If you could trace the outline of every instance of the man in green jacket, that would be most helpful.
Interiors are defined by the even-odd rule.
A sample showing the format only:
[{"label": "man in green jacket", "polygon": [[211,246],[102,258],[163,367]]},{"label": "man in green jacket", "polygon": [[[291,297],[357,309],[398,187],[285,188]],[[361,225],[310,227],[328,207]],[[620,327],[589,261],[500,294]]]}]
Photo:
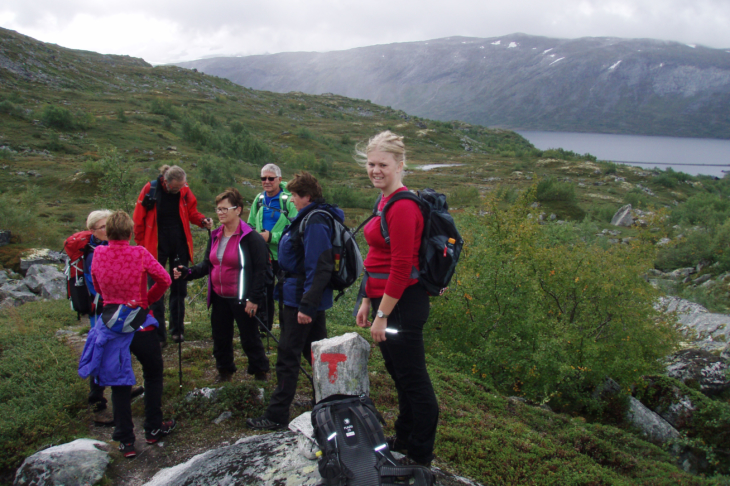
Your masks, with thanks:
[{"label": "man in green jacket", "polygon": [[[261,171],[261,180],[264,191],[255,197],[252,205],[248,221],[261,235],[268,244],[271,253],[274,272],[276,276],[279,270],[278,259],[278,244],[284,230],[291,220],[297,216],[297,210],[291,199],[291,195],[286,189],[286,183],[282,181],[281,170],[276,164],[266,164]],[[274,283],[267,285],[267,311],[269,330],[273,324],[274,314]]]}]

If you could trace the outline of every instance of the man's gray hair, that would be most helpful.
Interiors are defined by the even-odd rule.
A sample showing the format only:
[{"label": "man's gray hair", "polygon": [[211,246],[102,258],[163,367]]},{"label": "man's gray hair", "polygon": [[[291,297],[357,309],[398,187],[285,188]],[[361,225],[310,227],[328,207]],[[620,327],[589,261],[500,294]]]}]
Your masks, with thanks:
[{"label": "man's gray hair", "polygon": [[163,165],[160,169],[160,173],[164,178],[167,183],[174,181],[186,181],[186,174],[184,170],[180,167],[176,165],[171,166],[167,165]]},{"label": "man's gray hair", "polygon": [[282,177],[281,169],[276,165],[272,163],[268,164],[266,164],[261,170],[262,177],[264,173],[268,172],[273,173],[278,177]]}]

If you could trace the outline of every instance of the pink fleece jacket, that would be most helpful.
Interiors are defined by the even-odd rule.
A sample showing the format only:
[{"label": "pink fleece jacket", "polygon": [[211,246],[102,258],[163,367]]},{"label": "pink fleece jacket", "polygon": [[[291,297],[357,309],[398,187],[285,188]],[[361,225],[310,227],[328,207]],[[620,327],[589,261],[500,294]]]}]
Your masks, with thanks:
[{"label": "pink fleece jacket", "polygon": [[[159,262],[142,246],[130,246],[129,241],[109,241],[109,246],[98,246],[95,250],[92,265],[92,275],[94,286],[103,296],[105,304],[133,304],[146,308],[152,303],[160,299],[171,284],[171,278]],[[156,282],[151,289],[147,290],[147,274]]]}]

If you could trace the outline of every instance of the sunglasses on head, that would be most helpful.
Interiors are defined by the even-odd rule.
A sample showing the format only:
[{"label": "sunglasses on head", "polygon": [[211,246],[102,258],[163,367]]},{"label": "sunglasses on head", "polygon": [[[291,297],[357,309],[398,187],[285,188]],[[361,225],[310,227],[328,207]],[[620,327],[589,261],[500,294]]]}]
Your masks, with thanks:
[{"label": "sunglasses on head", "polygon": [[276,180],[278,178],[276,177],[263,177],[262,175],[261,180],[262,182],[267,181],[271,182]]}]

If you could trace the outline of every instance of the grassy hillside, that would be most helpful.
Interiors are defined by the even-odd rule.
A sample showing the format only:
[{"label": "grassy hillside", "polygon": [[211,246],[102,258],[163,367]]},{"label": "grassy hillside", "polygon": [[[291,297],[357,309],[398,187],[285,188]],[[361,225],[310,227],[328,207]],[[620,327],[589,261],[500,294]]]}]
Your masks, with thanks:
[{"label": "grassy hillside", "polygon": [[[627,200],[664,205],[683,200],[701,189],[685,182],[668,191],[653,174],[636,169],[595,164],[591,158],[561,151],[538,151],[518,134],[455,122],[445,123],[422,119],[365,101],[335,96],[309,96],[298,93],[280,94],[249,90],[223,79],[176,67],[152,67],[139,59],[70,50],[36,41],[11,31],[0,29],[0,143],[0,198],[15,211],[3,214],[0,226],[13,228],[24,244],[59,246],[65,236],[81,227],[88,211],[101,205],[130,206],[144,182],[153,178],[162,164],[180,164],[189,174],[189,181],[200,201],[200,208],[208,214],[215,194],[227,185],[237,185],[250,200],[259,188],[258,169],[267,161],[280,163],[287,178],[303,167],[318,174],[330,198],[345,208],[360,208],[347,214],[353,224],[375,197],[363,170],[352,159],[355,144],[386,128],[406,136],[411,169],[406,180],[411,188],[431,186],[450,194],[453,207],[475,204],[476,196],[497,190],[507,198],[541,178],[552,176],[557,184],[569,179],[575,196],[547,198],[543,203],[546,213],[556,212],[558,219],[581,219],[589,212],[602,222]],[[417,170],[419,165],[437,163],[463,165],[426,171]],[[98,163],[112,147],[119,155],[110,166]],[[657,197],[648,197],[636,184],[651,188]]]}]

